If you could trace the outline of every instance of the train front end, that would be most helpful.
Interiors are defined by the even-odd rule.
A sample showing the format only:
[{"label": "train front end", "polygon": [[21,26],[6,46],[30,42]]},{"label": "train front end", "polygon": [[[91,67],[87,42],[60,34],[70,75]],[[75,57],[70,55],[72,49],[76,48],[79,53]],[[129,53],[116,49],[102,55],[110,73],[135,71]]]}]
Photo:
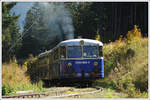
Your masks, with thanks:
[{"label": "train front end", "polygon": [[68,42],[68,44],[69,45],[62,47],[66,49],[62,50],[63,54],[64,54],[65,51],[65,57],[63,55],[61,56],[65,58],[63,59],[61,60],[60,69],[61,78],[65,78],[66,79],[71,78],[90,79],[104,78],[104,62],[102,52],[102,43],[100,42],[94,41],[96,40],[91,41],[87,40],[80,40],[76,41],[72,41]]},{"label": "train front end", "polygon": [[62,65],[63,67],[64,65],[64,69],[62,66],[63,69],[62,76],[65,78],[95,78],[93,79],[98,78],[104,78],[104,65],[103,61],[104,63],[103,59],[83,59],[85,60],[81,59],[77,59],[79,60],[70,60],[62,61]]}]

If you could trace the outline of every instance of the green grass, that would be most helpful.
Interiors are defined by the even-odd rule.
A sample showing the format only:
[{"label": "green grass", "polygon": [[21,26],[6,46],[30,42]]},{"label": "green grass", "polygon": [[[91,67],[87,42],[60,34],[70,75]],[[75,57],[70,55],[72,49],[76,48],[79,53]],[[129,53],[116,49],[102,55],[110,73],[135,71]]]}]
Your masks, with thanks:
[{"label": "green grass", "polygon": [[82,94],[80,98],[124,98],[128,96],[128,95],[122,92],[115,91],[114,89],[108,88],[103,88],[102,91],[92,94],[87,94],[83,95]]}]

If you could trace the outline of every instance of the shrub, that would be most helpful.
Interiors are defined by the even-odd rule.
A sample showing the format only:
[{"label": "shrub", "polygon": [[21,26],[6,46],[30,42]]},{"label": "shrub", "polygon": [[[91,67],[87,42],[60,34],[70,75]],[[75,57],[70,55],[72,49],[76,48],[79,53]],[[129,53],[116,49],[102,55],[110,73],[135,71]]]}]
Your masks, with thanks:
[{"label": "shrub", "polygon": [[2,95],[4,95],[15,94],[17,92],[11,87],[9,87],[5,85],[3,85],[2,88]]},{"label": "shrub", "polygon": [[[133,30],[129,31],[126,38],[123,39],[121,36],[120,39],[113,43],[112,42],[108,44],[104,44],[103,53],[104,53],[105,67],[105,84],[112,83],[114,84],[111,86],[128,94],[129,97],[145,97],[147,96],[148,82],[148,39],[144,38],[141,37],[141,33],[137,26],[135,25]],[[97,84],[100,84],[98,81]]]},{"label": "shrub", "polygon": [[132,41],[134,37],[135,38],[136,37],[141,38],[141,31],[136,24],[135,26],[134,24],[134,29],[133,29],[129,31],[128,31],[127,35],[127,39]]}]

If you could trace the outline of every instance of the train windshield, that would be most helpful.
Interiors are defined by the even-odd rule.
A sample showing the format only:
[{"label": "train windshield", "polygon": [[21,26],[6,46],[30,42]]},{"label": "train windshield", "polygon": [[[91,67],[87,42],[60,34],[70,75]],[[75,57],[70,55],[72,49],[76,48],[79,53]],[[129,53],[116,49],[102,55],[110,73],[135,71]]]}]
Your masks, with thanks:
[{"label": "train windshield", "polygon": [[86,58],[97,58],[98,56],[98,51],[96,46],[84,46],[83,49],[83,57]]},{"label": "train windshield", "polygon": [[81,46],[68,46],[67,52],[68,58],[78,58],[82,57],[82,51]]}]

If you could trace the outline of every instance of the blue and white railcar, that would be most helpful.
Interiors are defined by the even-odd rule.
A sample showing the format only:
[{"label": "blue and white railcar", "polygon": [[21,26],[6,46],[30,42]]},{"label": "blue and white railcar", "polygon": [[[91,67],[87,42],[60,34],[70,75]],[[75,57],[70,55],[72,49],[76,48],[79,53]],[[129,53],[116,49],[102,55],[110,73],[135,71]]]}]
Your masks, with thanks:
[{"label": "blue and white railcar", "polygon": [[62,48],[66,48],[64,49],[65,50],[61,49],[63,53],[60,54],[60,59],[61,57],[60,64],[60,77],[63,78],[104,78],[104,62],[102,53],[102,49],[103,45],[102,42],[96,41],[98,40],[84,39],[71,39],[73,40],[69,40],[61,42],[59,45]]},{"label": "blue and white railcar", "polygon": [[36,65],[36,70],[38,74],[39,79],[45,80],[62,79],[71,79],[69,78],[76,79],[80,78],[82,79],[86,79],[90,78],[93,79],[100,78],[104,78],[104,63],[102,51],[103,43],[96,40],[86,39],[71,39],[69,40],[63,41],[59,43],[56,47],[51,50],[47,51],[43,53],[39,54],[38,59]]}]

